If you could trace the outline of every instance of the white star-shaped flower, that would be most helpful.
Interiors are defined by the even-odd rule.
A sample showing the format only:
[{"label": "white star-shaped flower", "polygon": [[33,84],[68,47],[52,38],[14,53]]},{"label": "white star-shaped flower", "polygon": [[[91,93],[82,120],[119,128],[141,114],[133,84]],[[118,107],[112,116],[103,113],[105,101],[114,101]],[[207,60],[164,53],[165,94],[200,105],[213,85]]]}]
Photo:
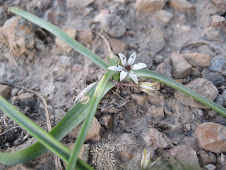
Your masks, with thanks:
[{"label": "white star-shaped flower", "polygon": [[138,84],[138,80],[137,77],[133,71],[134,70],[138,70],[146,67],[148,66],[144,63],[142,63],[134,64],[136,58],[136,54],[135,52],[129,57],[128,62],[125,56],[124,55],[120,53],[118,54],[120,58],[122,66],[121,65],[111,66],[107,68],[108,70],[115,71],[120,71],[120,81],[122,81],[129,73],[129,75],[136,84]]}]

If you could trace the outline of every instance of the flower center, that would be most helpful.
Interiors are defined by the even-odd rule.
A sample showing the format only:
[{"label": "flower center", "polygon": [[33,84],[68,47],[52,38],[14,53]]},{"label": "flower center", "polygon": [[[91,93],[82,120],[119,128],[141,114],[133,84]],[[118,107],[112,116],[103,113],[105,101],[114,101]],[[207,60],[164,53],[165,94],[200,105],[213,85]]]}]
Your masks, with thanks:
[{"label": "flower center", "polygon": [[128,71],[132,70],[131,69],[131,66],[130,65],[126,65],[124,68]]}]

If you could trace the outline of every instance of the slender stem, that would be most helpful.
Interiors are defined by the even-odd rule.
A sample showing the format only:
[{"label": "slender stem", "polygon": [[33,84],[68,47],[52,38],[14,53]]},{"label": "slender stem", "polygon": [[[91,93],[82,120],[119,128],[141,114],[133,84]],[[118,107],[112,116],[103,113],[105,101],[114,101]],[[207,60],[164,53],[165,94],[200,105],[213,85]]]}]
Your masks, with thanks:
[{"label": "slender stem", "polygon": [[226,109],[206,98],[188,88],[177,82],[172,79],[169,78],[159,74],[152,71],[146,70],[136,70],[138,71],[134,71],[138,77],[149,78],[160,82],[176,89],[190,96],[199,102],[209,107],[222,115],[226,117]]},{"label": "slender stem", "polygon": [[87,116],[80,131],[79,135],[77,139],[73,150],[71,153],[67,168],[67,170],[71,170],[75,168],[76,166],[77,161],[80,149],[85,141],[89,128],[92,122],[94,116],[96,112],[96,110],[98,106],[105,88],[109,80],[115,73],[116,72],[107,72],[102,78],[98,84],[95,90],[91,103]]}]

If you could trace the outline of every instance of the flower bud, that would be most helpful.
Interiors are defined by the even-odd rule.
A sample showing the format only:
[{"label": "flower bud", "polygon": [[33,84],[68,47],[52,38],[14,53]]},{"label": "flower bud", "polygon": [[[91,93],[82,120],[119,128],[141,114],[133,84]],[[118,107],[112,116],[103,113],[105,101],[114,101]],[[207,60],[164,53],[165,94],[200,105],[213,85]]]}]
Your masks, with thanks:
[{"label": "flower bud", "polygon": [[144,149],[141,161],[141,168],[143,169],[147,169],[149,165],[150,161],[150,153],[149,155],[146,151],[146,149]]},{"label": "flower bud", "polygon": [[148,82],[140,82],[139,87],[140,85],[140,90],[151,95],[152,95],[152,91],[156,89],[153,87],[156,83],[157,82],[152,83]]}]

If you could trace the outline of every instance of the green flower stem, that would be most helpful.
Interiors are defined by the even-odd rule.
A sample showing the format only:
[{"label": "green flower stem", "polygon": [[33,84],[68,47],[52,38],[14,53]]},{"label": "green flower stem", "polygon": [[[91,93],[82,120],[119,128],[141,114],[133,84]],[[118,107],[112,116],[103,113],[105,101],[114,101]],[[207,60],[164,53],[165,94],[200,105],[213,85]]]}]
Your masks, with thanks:
[{"label": "green flower stem", "polygon": [[67,168],[67,170],[71,170],[75,168],[78,158],[79,153],[82,146],[85,141],[87,134],[98,106],[103,94],[105,87],[109,80],[115,73],[113,72],[107,72],[102,78],[98,84],[95,90],[94,95],[92,99],[91,104],[89,108],[88,114],[83,124],[78,137],[75,144],[72,152],[71,153]]},{"label": "green flower stem", "polygon": [[160,82],[176,89],[190,96],[199,102],[209,107],[219,113],[225,117],[226,117],[226,109],[215,103],[197,93],[179,83],[170,78],[164,76],[159,74],[152,71],[146,70],[136,70],[138,71],[134,71],[138,77],[149,78]]},{"label": "green flower stem", "polygon": [[78,42],[65,33],[60,29],[54,25],[42,19],[31,14],[20,9],[14,7],[10,7],[8,10],[22,17],[39,26],[47,30],[53,34],[60,38],[74,49],[91,60],[101,68],[105,70],[107,70],[108,64],[103,61],[100,57],[95,54]]}]

